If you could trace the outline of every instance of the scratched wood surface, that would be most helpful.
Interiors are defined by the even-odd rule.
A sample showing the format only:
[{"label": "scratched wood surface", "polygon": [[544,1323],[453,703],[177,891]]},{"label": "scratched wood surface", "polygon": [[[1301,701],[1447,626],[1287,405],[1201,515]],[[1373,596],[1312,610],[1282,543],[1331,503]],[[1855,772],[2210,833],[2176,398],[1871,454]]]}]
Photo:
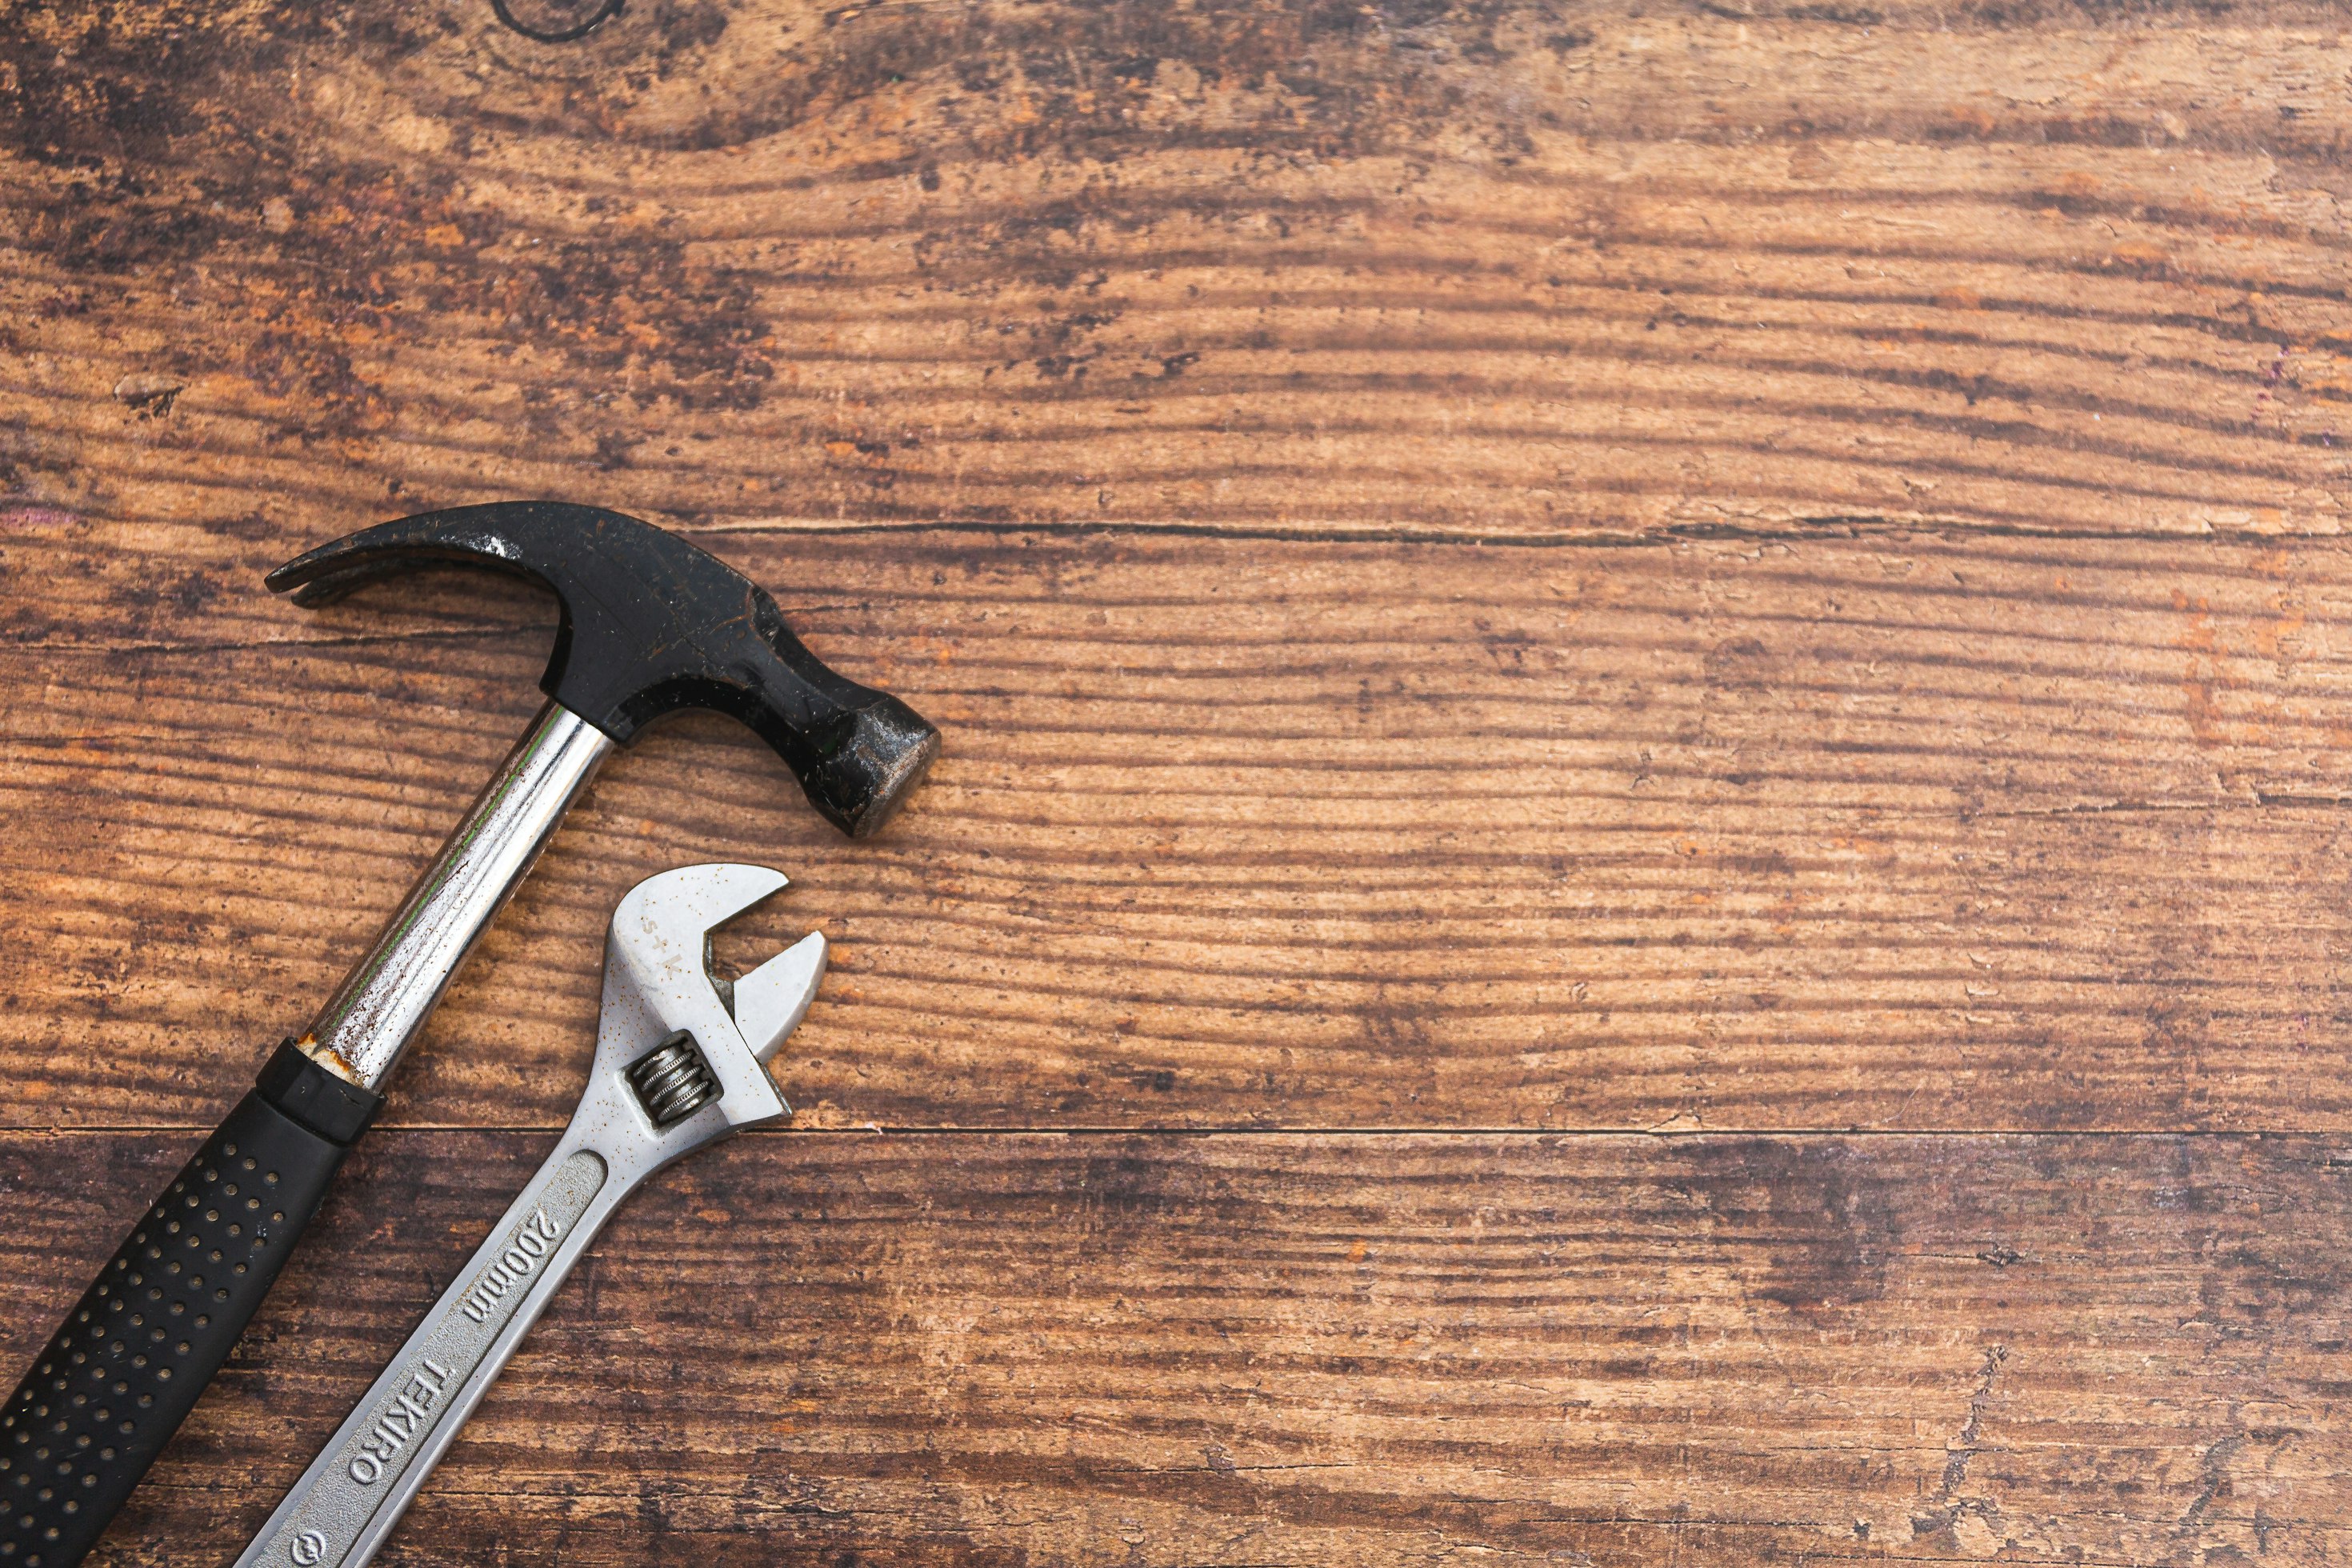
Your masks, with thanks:
[{"label": "scratched wood surface", "polygon": [[[826,1001],[795,1041],[786,1086],[813,1124],[2248,1129],[2352,1122],[2352,1029],[2342,979],[2352,940],[2352,853],[2338,801],[2352,783],[2352,638],[2329,606],[2352,602],[2352,555],[2331,545],[1906,537],[1583,551],[922,532],[704,537],[784,597],[816,645],[945,725],[951,749],[903,820],[872,846],[842,845],[749,734],[716,719],[683,726],[613,762],[400,1078],[389,1115],[400,1122],[554,1125],[569,1111],[594,1014],[602,922],[625,887],[670,863],[754,854],[784,867],[799,889],[746,928],[768,942],[815,923],[837,944]],[[17,1127],[206,1123],[361,949],[535,705],[551,617],[539,600],[459,579],[309,614],[269,602],[254,580],[273,548],[174,535],[155,543],[220,589],[162,626],[92,638],[81,620],[156,560],[91,539],[18,541],[8,803],[38,830],[0,847],[19,887],[0,1119]]]},{"label": "scratched wood surface", "polygon": [[[681,1167],[625,1210],[463,1437],[383,1561],[409,1564],[1301,1563],[1974,1561],[2336,1563],[2345,1559],[2344,1271],[2352,1268],[2352,1167],[2333,1140],[2244,1136],[1646,1137],[1643,1135],[1339,1135],[753,1133]],[[249,1337],[114,1534],[116,1563],[221,1561],[259,1521],[489,1221],[481,1188],[520,1184],[549,1137],[396,1130],[372,1142]],[[0,1180],[50,1192],[2,1238],[12,1320],[39,1304],[25,1277],[85,1255],[113,1209],[113,1189],[172,1169],[135,1134],[0,1135]]]},{"label": "scratched wood surface", "polygon": [[886,837],[843,845],[748,735],[687,720],[611,763],[411,1057],[384,1120],[234,1363],[99,1555],[111,1563],[226,1562],[551,1141],[585,1064],[602,920],[637,877],[697,858],[772,860],[796,888],[730,939],[739,960],[814,924],[835,941],[834,973],[780,1070],[796,1121],[678,1169],[624,1215],[480,1414],[387,1562],[1043,1564],[2352,1561],[2346,1441],[2351,791],[2352,16],[2341,5],[1735,0],[799,3],[649,0],[576,45],[528,43],[476,2],[0,5],[0,1358],[12,1376],[140,1201],[333,984],[532,710],[552,613],[519,585],[427,577],[311,614],[269,600],[258,574],[305,545],[420,507],[541,493],[622,507],[680,530],[770,586],[818,651],[940,721],[948,753]]}]

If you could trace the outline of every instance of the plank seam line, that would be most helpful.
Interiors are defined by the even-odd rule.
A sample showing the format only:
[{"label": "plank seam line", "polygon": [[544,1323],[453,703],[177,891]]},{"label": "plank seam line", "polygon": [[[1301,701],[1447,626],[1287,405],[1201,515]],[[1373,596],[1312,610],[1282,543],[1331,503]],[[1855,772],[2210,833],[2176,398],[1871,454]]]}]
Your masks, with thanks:
[{"label": "plank seam line", "polygon": [[13,650],[41,652],[116,654],[155,653],[172,654],[355,647],[432,641],[478,641],[495,640],[548,628],[535,622],[528,626],[482,626],[456,627],[392,628],[378,632],[314,637],[258,637],[244,639],[173,641],[164,639],[115,642],[64,638],[33,640],[6,645]]},{"label": "plank seam line", "polygon": [[1784,542],[1893,534],[2034,539],[2074,542],[2236,543],[2343,548],[2338,536],[2208,525],[2200,528],[2075,529],[2011,522],[1987,523],[1957,517],[1892,517],[1875,513],[1799,518],[1783,524],[1677,523],[1635,532],[1600,529],[1513,533],[1447,529],[1227,525],[1158,521],[1047,520],[1029,522],[975,520],[877,520],[866,521],[765,520],[714,521],[675,511],[662,513],[676,531],[688,535],[845,537],[931,533],[974,533],[996,537],[1033,534],[1062,538],[1133,535],[1318,544],[1412,544],[1528,549],[1636,549],[1717,540]]},{"label": "plank seam line", "polygon": [[[2178,1128],[2036,1129],[1992,1127],[1954,1129],[1821,1128],[1756,1126],[1669,1130],[1627,1125],[1578,1128],[1435,1125],[1387,1125],[1344,1127],[1223,1125],[1203,1127],[1123,1126],[1113,1124],[984,1127],[869,1124],[863,1126],[800,1129],[771,1127],[747,1129],[742,1135],[772,1138],[862,1137],[969,1138],[1144,1137],[1191,1140],[1260,1138],[1380,1139],[1406,1138],[1489,1138],[1582,1140],[1640,1138],[1666,1143],[1764,1138],[1812,1141],[2003,1139],[2018,1141],[2194,1139],[2225,1141],[2352,1139],[2352,1129],[2278,1126],[2249,1129]],[[105,1125],[68,1128],[0,1128],[0,1140],[139,1135],[197,1136],[208,1128],[193,1123],[181,1126]],[[559,1135],[564,1123],[539,1124],[397,1123],[378,1125],[376,1134]],[[2352,1166],[2352,1152],[2328,1164]]]}]

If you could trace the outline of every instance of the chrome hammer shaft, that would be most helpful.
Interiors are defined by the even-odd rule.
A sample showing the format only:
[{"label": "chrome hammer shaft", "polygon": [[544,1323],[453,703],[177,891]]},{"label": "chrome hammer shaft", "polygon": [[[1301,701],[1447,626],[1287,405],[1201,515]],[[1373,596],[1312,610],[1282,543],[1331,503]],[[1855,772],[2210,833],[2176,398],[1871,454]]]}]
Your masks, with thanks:
[{"label": "chrome hammer shaft", "polygon": [[446,991],[466,957],[533,864],[569,808],[615,746],[606,735],[557,702],[549,701],[379,935],[297,1044],[310,1057],[362,1089],[379,1089]]}]

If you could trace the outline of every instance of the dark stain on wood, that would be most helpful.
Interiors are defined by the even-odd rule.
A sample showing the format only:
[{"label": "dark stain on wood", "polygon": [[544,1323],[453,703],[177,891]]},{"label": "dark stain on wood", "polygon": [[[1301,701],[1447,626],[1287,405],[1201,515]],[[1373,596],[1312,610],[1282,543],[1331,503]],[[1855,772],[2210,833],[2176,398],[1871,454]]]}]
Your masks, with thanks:
[{"label": "dark stain on wood", "polygon": [[[946,1561],[1208,1560],[1243,1537],[1318,1563],[1419,1561],[1433,1538],[1510,1555],[1751,1562],[1839,1549],[1949,1562],[2008,1554],[2127,1562],[2180,1552],[2326,1561],[2326,1412],[2338,1383],[2332,1296],[2275,1289],[2277,1213],[2295,1214],[2299,1275],[2339,1279],[2347,1267],[2344,1178],[2326,1139],[1898,1138],[890,1136],[751,1135],[680,1167],[622,1215],[454,1448],[387,1560],[913,1562],[933,1546]],[[499,1132],[394,1131],[371,1142],[247,1342],[114,1535],[110,1562],[172,1562],[243,1538],[545,1145]],[[58,1289],[32,1282],[155,1163],[144,1135],[0,1136],[0,1190],[52,1194],[8,1233],[1,1353],[25,1353]],[[1857,1274],[1829,1234],[1856,1215],[1875,1253]],[[1105,1229],[1101,1190],[1125,1194],[1152,1223]],[[2214,1300],[2267,1301],[2262,1319],[2218,1320]],[[1803,1278],[1788,1303],[1751,1282]],[[2184,1229],[2181,1187],[2206,1194]]]},{"label": "dark stain on wood", "polygon": [[1895,1228],[1896,1207],[1874,1163],[1853,1145],[1831,1140],[1759,1140],[1728,1144],[1709,1142],[1694,1146],[1693,1189],[1709,1222],[1763,1240],[1767,1265],[1755,1291],[1759,1298],[1808,1314],[1825,1313],[1876,1300],[1884,1294],[1888,1259],[1902,1245]]}]

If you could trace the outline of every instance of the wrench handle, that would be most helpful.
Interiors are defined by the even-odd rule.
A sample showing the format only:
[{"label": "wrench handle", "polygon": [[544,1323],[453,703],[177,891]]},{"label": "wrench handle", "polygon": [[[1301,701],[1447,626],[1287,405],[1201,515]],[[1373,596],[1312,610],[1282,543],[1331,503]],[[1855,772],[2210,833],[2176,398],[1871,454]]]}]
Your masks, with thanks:
[{"label": "wrench handle", "polygon": [[278,1568],[357,1568],[373,1557],[506,1363],[633,1183],[615,1177],[604,1156],[580,1144],[576,1125],[565,1137],[238,1558],[237,1568],[267,1563]]},{"label": "wrench handle", "polygon": [[0,1563],[29,1568],[68,1568],[83,1559],[194,1405],[262,1301],[351,1146],[382,1101],[335,1078],[289,1044],[280,1047],[249,1092],[144,1212],[51,1338],[0,1412]]}]

